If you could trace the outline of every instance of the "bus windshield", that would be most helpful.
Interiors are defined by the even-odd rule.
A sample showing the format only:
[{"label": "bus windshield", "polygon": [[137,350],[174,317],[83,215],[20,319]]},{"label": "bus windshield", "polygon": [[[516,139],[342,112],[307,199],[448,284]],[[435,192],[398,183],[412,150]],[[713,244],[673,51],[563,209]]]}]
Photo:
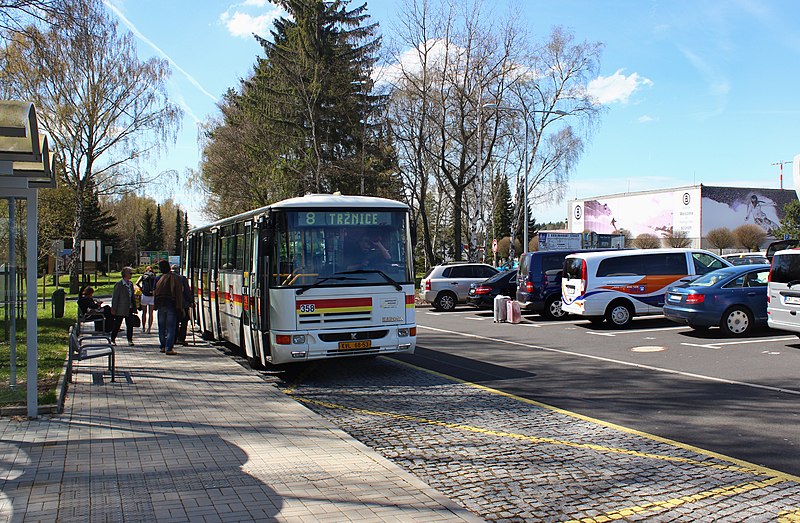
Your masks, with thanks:
[{"label": "bus windshield", "polygon": [[379,210],[308,209],[276,212],[275,249],[272,261],[270,285],[284,287],[333,286],[382,285],[412,282],[409,251],[409,235],[406,212],[399,210]]}]

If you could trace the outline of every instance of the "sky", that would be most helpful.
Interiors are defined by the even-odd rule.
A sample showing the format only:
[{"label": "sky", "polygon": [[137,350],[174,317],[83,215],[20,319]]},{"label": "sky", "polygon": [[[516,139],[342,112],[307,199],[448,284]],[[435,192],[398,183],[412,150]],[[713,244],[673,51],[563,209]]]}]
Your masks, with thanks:
[{"label": "sky", "polygon": [[[577,41],[604,43],[598,76],[590,84],[591,91],[605,110],[570,177],[565,199],[571,199],[701,184],[780,188],[780,165],[800,153],[800,95],[800,33],[791,22],[800,20],[800,2],[792,0],[524,0],[516,5],[528,30],[541,42],[556,25],[572,30]],[[170,61],[173,73],[168,85],[171,98],[185,110],[179,141],[151,166],[155,172],[199,167],[198,124],[218,115],[217,102],[226,89],[238,87],[240,79],[248,76],[262,50],[252,34],[268,36],[273,19],[282,13],[266,0],[245,0],[241,2],[172,0],[105,0],[119,22],[136,36],[140,58],[156,56]],[[390,42],[402,17],[402,0],[369,0],[366,7],[385,42]],[[192,227],[209,221],[200,213],[202,195],[182,189],[173,197],[188,210]],[[567,201],[533,208],[538,223],[567,219]],[[792,189],[792,164],[783,165],[783,188]]]}]

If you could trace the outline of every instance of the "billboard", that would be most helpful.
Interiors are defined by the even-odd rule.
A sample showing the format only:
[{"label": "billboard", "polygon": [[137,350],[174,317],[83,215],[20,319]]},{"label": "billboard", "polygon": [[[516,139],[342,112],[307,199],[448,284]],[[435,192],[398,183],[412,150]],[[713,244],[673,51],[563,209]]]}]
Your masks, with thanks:
[{"label": "billboard", "polygon": [[676,231],[683,231],[689,237],[700,237],[701,225],[701,209],[700,186],[694,186],[670,190],[625,194],[571,202],[569,225],[570,231],[575,232],[591,231],[600,234],[619,234],[622,229],[629,231],[635,237],[644,233],[652,234],[661,238],[670,236]]},{"label": "billboard", "polygon": [[579,233],[557,233],[540,231],[538,234],[538,250],[543,251],[549,250],[578,249],[582,248],[583,235]]},{"label": "billboard", "polygon": [[793,190],[703,186],[702,191],[702,204],[703,208],[702,227],[704,233],[716,228],[725,227],[731,230],[745,224],[756,224],[771,236],[775,236],[774,229],[779,227],[784,216],[784,206],[798,197]]}]

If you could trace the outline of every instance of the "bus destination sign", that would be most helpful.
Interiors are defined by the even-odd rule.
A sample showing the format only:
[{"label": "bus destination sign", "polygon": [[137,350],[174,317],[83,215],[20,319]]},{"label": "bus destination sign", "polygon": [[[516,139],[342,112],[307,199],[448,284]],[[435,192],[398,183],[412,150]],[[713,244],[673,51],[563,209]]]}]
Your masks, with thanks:
[{"label": "bus destination sign", "polygon": [[339,226],[384,226],[392,223],[392,217],[390,212],[375,212],[369,211],[365,212],[355,211],[320,211],[318,212],[309,212],[299,213],[298,221],[298,225],[302,227]]}]

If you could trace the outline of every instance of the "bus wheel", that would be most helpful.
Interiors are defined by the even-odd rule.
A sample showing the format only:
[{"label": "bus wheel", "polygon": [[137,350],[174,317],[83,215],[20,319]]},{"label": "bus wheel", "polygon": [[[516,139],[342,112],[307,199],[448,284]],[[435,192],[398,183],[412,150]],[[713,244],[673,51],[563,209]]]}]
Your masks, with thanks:
[{"label": "bus wheel", "polygon": [[624,301],[618,301],[612,303],[607,310],[606,315],[606,319],[613,327],[620,328],[625,328],[629,326],[633,317],[633,311],[631,306]]}]

